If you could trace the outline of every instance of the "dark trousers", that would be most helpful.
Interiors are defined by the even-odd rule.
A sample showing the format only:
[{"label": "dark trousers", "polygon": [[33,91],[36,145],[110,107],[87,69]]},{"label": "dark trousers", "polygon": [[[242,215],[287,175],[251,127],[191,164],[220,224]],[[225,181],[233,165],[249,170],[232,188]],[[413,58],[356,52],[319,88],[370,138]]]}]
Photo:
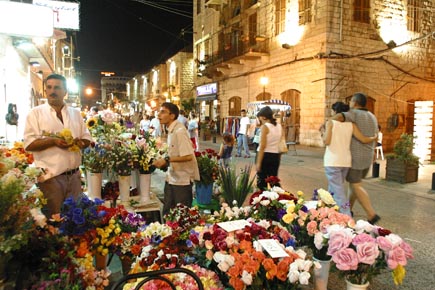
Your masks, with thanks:
[{"label": "dark trousers", "polygon": [[267,182],[264,180],[270,176],[274,176],[278,177],[278,171],[280,164],[281,154],[277,153],[271,153],[265,152],[263,158],[261,166],[261,171],[257,173],[257,187],[262,190],[266,189],[267,187]]},{"label": "dark trousers", "polygon": [[172,185],[165,181],[164,194],[164,198],[163,215],[169,213],[170,209],[176,207],[177,203],[181,203],[191,208],[193,197],[192,188],[192,184],[186,185]]}]

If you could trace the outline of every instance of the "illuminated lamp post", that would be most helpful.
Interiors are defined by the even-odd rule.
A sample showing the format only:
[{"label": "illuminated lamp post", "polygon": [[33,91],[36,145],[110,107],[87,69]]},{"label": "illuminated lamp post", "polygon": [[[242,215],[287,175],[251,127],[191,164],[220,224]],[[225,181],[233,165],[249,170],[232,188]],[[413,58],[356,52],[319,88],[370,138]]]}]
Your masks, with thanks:
[{"label": "illuminated lamp post", "polygon": [[268,77],[264,76],[260,78],[260,83],[263,87],[263,95],[262,99],[265,100],[265,90],[269,80]]}]

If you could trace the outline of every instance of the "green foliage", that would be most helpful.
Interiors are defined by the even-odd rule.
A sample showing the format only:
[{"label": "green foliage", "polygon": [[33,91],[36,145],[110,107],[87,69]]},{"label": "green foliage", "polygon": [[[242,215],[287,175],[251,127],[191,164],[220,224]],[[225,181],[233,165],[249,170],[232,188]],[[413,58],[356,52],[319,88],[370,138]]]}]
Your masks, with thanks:
[{"label": "green foliage", "polygon": [[183,99],[181,100],[181,104],[185,111],[189,112],[193,110],[195,107],[195,100],[194,98],[191,98],[187,99]]},{"label": "green foliage", "polygon": [[223,166],[219,167],[219,172],[221,183],[221,191],[226,203],[233,204],[233,201],[236,201],[238,206],[242,206],[242,205],[246,198],[249,193],[252,192],[253,188],[254,177],[251,178],[250,176],[252,165],[246,165],[244,169],[241,169],[240,175],[236,173],[236,169],[232,166],[226,167]]},{"label": "green foliage", "polygon": [[393,149],[394,153],[386,156],[388,157],[386,158],[393,159],[397,159],[402,161],[409,165],[418,165],[419,163],[419,158],[415,155],[412,152],[414,145],[413,136],[410,134],[402,134],[399,139],[395,144]]}]

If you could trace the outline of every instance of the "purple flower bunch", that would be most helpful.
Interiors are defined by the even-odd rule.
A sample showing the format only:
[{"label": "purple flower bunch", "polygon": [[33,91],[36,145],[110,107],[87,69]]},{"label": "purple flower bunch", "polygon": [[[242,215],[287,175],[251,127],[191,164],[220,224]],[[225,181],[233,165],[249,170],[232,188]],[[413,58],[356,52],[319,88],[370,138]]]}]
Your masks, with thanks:
[{"label": "purple flower bunch", "polygon": [[86,196],[82,196],[77,201],[70,197],[65,200],[61,212],[61,220],[59,229],[61,234],[66,235],[81,235],[85,234],[88,230],[95,229],[107,213],[104,211],[100,211],[99,207],[103,202],[103,200],[97,199],[94,201],[90,199]]},{"label": "purple flower bunch", "polygon": [[146,221],[143,216],[134,212],[129,212],[125,215],[123,215],[120,221],[120,224],[122,232],[135,232],[139,230],[143,230],[144,229],[146,225]]}]

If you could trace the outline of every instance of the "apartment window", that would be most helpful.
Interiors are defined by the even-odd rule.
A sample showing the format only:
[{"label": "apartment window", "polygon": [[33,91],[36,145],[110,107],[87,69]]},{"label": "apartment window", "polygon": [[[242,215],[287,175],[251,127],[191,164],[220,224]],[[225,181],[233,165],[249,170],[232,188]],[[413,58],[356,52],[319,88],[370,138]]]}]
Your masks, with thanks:
[{"label": "apartment window", "polygon": [[409,31],[420,32],[421,24],[421,20],[423,16],[422,13],[423,9],[422,2],[424,1],[418,0],[408,0],[407,9],[407,28]]},{"label": "apartment window", "polygon": [[354,3],[354,12],[353,17],[354,21],[365,23],[369,23],[370,19],[369,12],[370,14],[370,0],[355,0]]},{"label": "apartment window", "polygon": [[285,25],[286,5],[286,0],[275,0],[275,35],[279,35],[281,33],[285,31]]},{"label": "apartment window", "polygon": [[312,0],[298,0],[299,6],[299,24],[302,25],[306,24],[311,22],[312,15],[311,8],[312,4]]}]

